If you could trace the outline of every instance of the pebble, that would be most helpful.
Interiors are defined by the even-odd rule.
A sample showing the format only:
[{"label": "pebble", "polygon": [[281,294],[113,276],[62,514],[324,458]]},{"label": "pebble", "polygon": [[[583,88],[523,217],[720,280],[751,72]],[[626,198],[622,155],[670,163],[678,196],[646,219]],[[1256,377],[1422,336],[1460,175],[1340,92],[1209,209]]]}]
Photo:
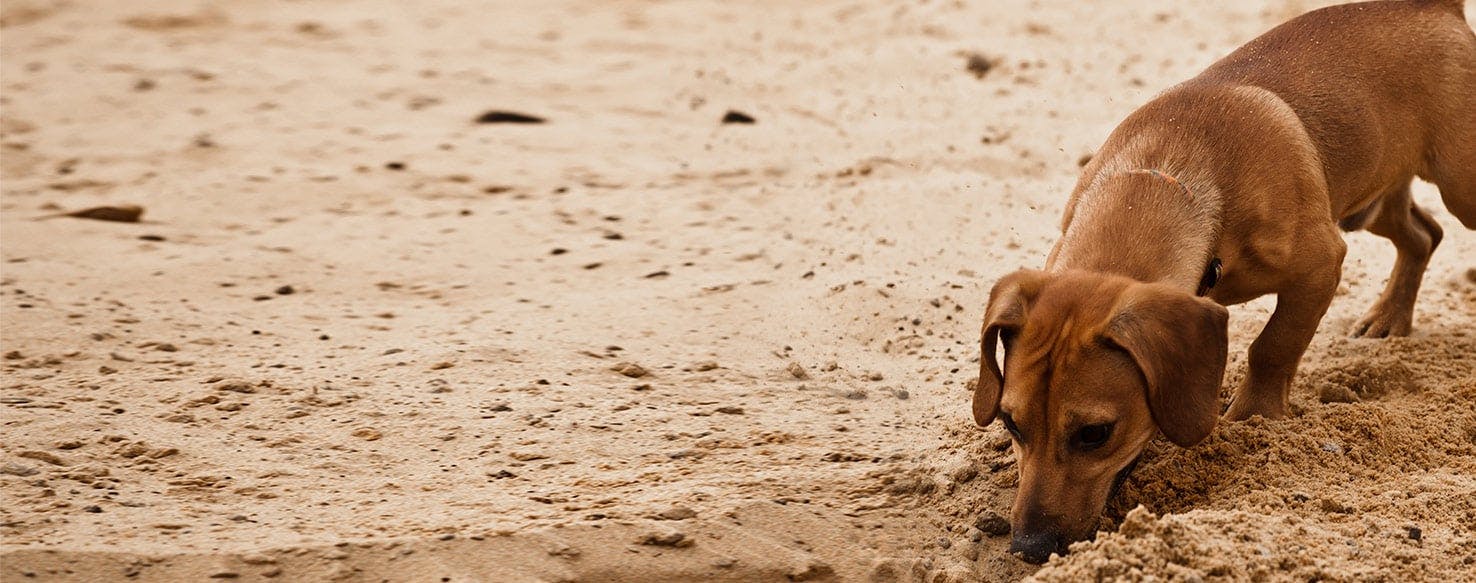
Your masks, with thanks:
[{"label": "pebble", "polygon": [[744,415],[745,411],[742,407],[730,406],[724,406],[716,409],[717,413],[733,415]]},{"label": "pebble", "polygon": [[704,372],[713,370],[719,368],[719,364],[715,361],[701,361],[693,365],[693,370],[700,372]]},{"label": "pebble", "polygon": [[1338,501],[1326,498],[1319,499],[1319,506],[1323,511],[1331,513],[1351,513],[1354,509]]},{"label": "pebble", "polygon": [[61,216],[113,222],[136,223],[140,221],[144,211],[143,207],[136,205],[122,205],[118,206],[101,206],[65,213]]},{"label": "pebble", "polygon": [[368,441],[373,441],[381,439],[383,436],[382,432],[375,429],[366,427],[355,430],[351,435],[358,438]]},{"label": "pebble", "polygon": [[257,389],[251,382],[243,379],[226,379],[218,382],[214,387],[218,390],[248,394],[255,393]]},{"label": "pebble", "polygon": [[648,533],[642,536],[638,541],[639,544],[653,546],[676,547],[687,547],[692,546],[693,541],[687,538],[685,534],[679,531],[673,530]]},{"label": "pebble", "polygon": [[475,119],[476,123],[483,124],[502,124],[506,123],[515,124],[544,124],[547,120],[541,117],[512,111],[500,110],[490,110],[481,114]]},{"label": "pebble", "polygon": [[664,520],[688,520],[697,516],[697,512],[690,508],[682,506],[674,506],[658,513],[657,517]]},{"label": "pebble", "polygon": [[1011,531],[1011,527],[1009,521],[993,511],[986,511],[979,516],[974,523],[974,527],[986,534],[992,537],[1008,535]]},{"label": "pebble", "polygon": [[728,110],[721,120],[721,124],[752,124],[756,123],[755,118],[743,112],[735,110]]},{"label": "pebble", "polygon": [[23,451],[17,454],[20,457],[38,460],[52,465],[61,466],[69,465],[64,460],[52,453],[40,451]]},{"label": "pebble", "polygon": [[621,362],[613,366],[611,370],[625,376],[632,378],[638,378],[646,376],[648,374],[647,370],[637,364],[626,362]]},{"label": "pebble", "polygon": [[1408,538],[1412,540],[1418,541],[1422,540],[1422,530],[1418,527],[1406,527]]},{"label": "pebble", "polygon": [[786,370],[793,378],[804,380],[809,378],[809,375],[802,365],[792,360],[787,366]]},{"label": "pebble", "polygon": [[1320,445],[1321,451],[1337,454],[1343,454],[1344,450],[1341,445],[1330,442],[1326,442]]}]

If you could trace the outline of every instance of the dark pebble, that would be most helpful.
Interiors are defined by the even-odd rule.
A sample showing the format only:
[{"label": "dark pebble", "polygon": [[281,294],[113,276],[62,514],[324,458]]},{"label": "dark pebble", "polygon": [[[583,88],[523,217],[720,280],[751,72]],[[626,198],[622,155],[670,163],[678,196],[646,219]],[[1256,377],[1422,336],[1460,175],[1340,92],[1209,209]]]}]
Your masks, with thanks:
[{"label": "dark pebble", "polygon": [[726,124],[752,124],[756,123],[756,119],[748,114],[734,110],[728,110],[722,118],[721,123]]},{"label": "dark pebble", "polygon": [[476,120],[477,123],[486,124],[504,123],[525,124],[541,124],[546,122],[546,119],[539,117],[515,112],[499,110],[490,110],[479,116]]}]

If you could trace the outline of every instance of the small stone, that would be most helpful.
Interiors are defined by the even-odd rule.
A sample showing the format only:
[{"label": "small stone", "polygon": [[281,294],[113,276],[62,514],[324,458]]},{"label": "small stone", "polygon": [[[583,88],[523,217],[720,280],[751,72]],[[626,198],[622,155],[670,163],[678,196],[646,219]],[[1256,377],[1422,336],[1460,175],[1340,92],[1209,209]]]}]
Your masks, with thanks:
[{"label": "small stone", "polygon": [[216,382],[215,387],[218,390],[248,394],[255,393],[258,389],[250,382],[243,379],[227,379]]},{"label": "small stone", "polygon": [[744,415],[745,411],[742,407],[732,406],[724,406],[718,407],[715,411],[720,414],[739,415]]},{"label": "small stone", "polygon": [[38,460],[52,465],[61,466],[69,465],[58,456],[49,452],[39,451],[23,451],[17,454],[20,457]]},{"label": "small stone", "polygon": [[113,222],[136,223],[140,221],[144,211],[143,207],[135,205],[121,205],[119,206],[101,206],[65,213],[56,216],[61,216]]},{"label": "small stone", "polygon": [[693,370],[700,372],[710,371],[719,368],[719,364],[715,361],[701,361],[693,365]]},{"label": "small stone", "polygon": [[996,65],[995,59],[986,56],[978,53],[970,53],[966,55],[966,70],[979,79],[984,78]]},{"label": "small stone", "polygon": [[1325,442],[1321,444],[1320,449],[1325,452],[1332,453],[1341,455],[1345,452],[1341,445],[1331,442]]},{"label": "small stone", "polygon": [[974,523],[974,527],[986,534],[992,537],[1008,535],[1011,531],[1011,526],[1008,520],[993,511],[986,511],[979,516]]},{"label": "small stone", "polygon": [[178,347],[170,343],[159,343],[154,346],[155,350],[163,352],[176,352],[179,350]]},{"label": "small stone", "polygon": [[692,545],[693,541],[687,538],[685,534],[679,531],[673,530],[669,530],[644,534],[638,541],[639,544],[653,546],[676,547],[688,547]]},{"label": "small stone", "polygon": [[1412,540],[1418,541],[1422,540],[1422,529],[1418,527],[1406,527],[1407,533],[1408,538]]},{"label": "small stone", "polygon": [[909,391],[902,389],[898,389],[893,391],[893,395],[900,400],[907,400],[911,397]]},{"label": "small stone", "polygon": [[97,505],[90,505],[83,508],[84,511],[90,513],[99,513],[103,512],[102,508]]},{"label": "small stone", "polygon": [[611,370],[625,376],[632,378],[638,378],[646,376],[648,373],[642,366],[628,362],[621,362],[613,366]]},{"label": "small stone", "polygon": [[350,435],[368,441],[375,441],[381,439],[383,436],[382,432],[372,428],[365,427],[356,430]]},{"label": "small stone", "polygon": [[795,378],[803,380],[809,378],[809,375],[802,365],[795,361],[791,361],[786,368],[787,372]]},{"label": "small stone", "polygon": [[1325,512],[1344,514],[1353,512],[1353,508],[1335,500],[1327,498],[1323,498],[1319,500],[1319,508]]},{"label": "small stone", "polygon": [[756,119],[748,114],[735,110],[728,110],[724,115],[721,121],[724,124],[752,124],[756,123]]},{"label": "small stone", "polygon": [[937,546],[943,549],[949,549],[952,545],[951,540],[946,537],[939,537],[937,540]]},{"label": "small stone", "polygon": [[209,577],[213,579],[235,579],[240,577],[240,574],[234,571],[230,571],[220,571],[210,574]]},{"label": "small stone", "polygon": [[443,361],[435,364],[430,367],[431,370],[441,370],[453,367],[454,363],[447,361]]},{"label": "small stone", "polygon": [[657,517],[664,520],[686,520],[697,517],[697,513],[692,509],[682,506],[674,506],[658,513]]},{"label": "small stone", "polygon": [[866,379],[872,381],[880,381],[884,379],[883,373],[878,372],[872,372],[866,375]]},{"label": "small stone", "polygon": [[541,117],[517,112],[502,110],[488,110],[475,119],[476,123],[483,124],[542,124],[546,122],[546,119]]},{"label": "small stone", "polygon": [[278,295],[293,295],[296,291],[294,287],[290,285],[284,285],[275,289],[274,292]]}]

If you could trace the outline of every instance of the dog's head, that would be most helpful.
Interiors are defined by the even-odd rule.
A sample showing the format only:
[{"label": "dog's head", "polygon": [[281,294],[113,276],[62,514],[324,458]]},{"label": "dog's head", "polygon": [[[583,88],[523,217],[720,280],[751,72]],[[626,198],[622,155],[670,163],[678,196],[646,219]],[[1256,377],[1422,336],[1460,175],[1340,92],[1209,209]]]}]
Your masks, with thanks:
[{"label": "dog's head", "polygon": [[1047,273],[1025,269],[1002,278],[992,290],[984,324],[980,374],[973,397],[973,416],[981,427],[999,418],[1012,435],[1020,476],[1011,518],[1013,534],[1012,551],[1031,563],[1043,563],[1052,553],[1065,554],[1069,543],[1092,537],[1106,503],[1147,444],[1160,431],[1177,445],[1190,446],[1204,439],[1213,428],[1219,411],[1218,392],[1226,364],[1228,312],[1218,304],[1163,285],[1143,283],[1119,276],[1083,272]]}]

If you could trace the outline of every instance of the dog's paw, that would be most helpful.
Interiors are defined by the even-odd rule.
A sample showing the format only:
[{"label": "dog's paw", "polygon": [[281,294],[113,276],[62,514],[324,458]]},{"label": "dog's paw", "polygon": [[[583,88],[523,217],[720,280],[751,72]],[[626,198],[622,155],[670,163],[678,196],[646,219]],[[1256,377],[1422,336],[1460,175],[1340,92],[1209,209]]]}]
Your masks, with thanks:
[{"label": "dog's paw", "polygon": [[1355,338],[1382,338],[1394,336],[1408,336],[1412,328],[1412,309],[1405,309],[1391,306],[1382,302],[1377,304],[1362,318],[1356,323],[1350,335]]}]

